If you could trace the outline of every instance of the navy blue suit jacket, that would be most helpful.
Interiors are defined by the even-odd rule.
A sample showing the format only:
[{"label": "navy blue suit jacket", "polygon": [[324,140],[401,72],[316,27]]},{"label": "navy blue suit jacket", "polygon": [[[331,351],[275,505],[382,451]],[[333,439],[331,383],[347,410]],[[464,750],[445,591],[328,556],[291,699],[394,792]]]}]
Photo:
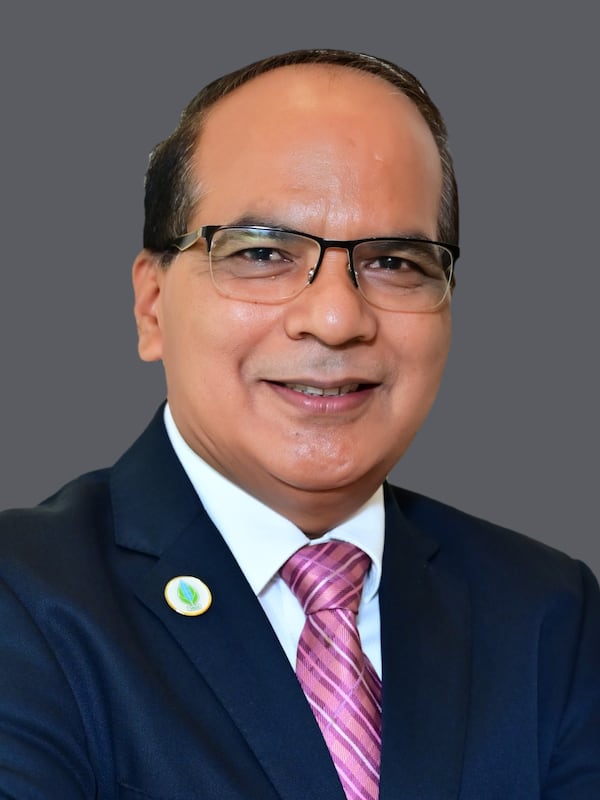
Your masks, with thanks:
[{"label": "navy blue suit jacket", "polygon": [[[205,512],[171,448],[159,414],[143,435],[113,468],[81,477],[34,510],[4,512],[0,520],[0,798],[169,800],[343,800],[343,794],[327,750],[293,672],[257,600],[219,534]],[[584,566],[543,545],[410,492],[386,486],[386,536],[380,597],[383,669],[383,738],[381,800],[598,800],[600,796],[600,598],[596,582]],[[203,616],[179,616],[166,603],[162,593],[168,580],[183,573],[200,577],[212,588],[213,604]]]}]

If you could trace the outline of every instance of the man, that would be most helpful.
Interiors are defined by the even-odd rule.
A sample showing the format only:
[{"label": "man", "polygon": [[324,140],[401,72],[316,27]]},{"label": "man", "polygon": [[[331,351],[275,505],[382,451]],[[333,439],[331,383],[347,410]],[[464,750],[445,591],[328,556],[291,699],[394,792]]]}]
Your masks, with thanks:
[{"label": "man", "polygon": [[[442,119],[413,76],[376,58],[334,51],[306,51],[267,59],[213,83],[192,101],[174,135],[154,151],[147,178],[144,248],[132,267],[140,356],[164,363],[169,402],[115,467],[80,478],[34,510],[5,513],[1,525],[0,796],[14,798],[376,798],[460,798],[464,800],[589,800],[600,797],[600,594],[587,568],[535,542],[384,482],[426,417],[441,379],[450,341],[450,298],[458,247],[456,189]],[[308,621],[323,618],[295,593],[313,553],[340,547],[366,564],[353,589],[359,610],[341,610],[349,641],[361,640],[359,656],[332,634],[307,638]],[[342,658],[363,660],[338,718],[329,701],[343,681],[336,672],[326,691],[322,673]],[[355,727],[367,717],[371,739]],[[322,611],[336,616],[341,604]]]}]

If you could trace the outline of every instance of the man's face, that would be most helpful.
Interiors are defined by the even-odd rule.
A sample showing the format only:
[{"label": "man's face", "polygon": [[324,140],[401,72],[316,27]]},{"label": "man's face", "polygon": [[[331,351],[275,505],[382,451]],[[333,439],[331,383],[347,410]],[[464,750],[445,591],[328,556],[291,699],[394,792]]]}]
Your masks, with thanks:
[{"label": "man's face", "polygon": [[[274,306],[223,298],[212,285],[202,241],[163,270],[143,251],[133,268],[141,357],[164,360],[170,407],[179,429],[190,446],[220,472],[309,532],[319,533],[342,521],[369,497],[408,446],[429,411],[440,382],[450,341],[450,315],[448,305],[433,313],[397,313],[369,306],[348,278],[346,251],[328,249],[315,282],[292,300]],[[292,228],[329,239],[413,235],[436,239],[442,176],[439,155],[431,133],[413,104],[382,80],[350,69],[310,65],[281,68],[259,77],[224,98],[210,111],[194,158],[194,175],[201,188],[201,199],[187,229],[245,222]],[[341,394],[318,393],[340,387]]]}]

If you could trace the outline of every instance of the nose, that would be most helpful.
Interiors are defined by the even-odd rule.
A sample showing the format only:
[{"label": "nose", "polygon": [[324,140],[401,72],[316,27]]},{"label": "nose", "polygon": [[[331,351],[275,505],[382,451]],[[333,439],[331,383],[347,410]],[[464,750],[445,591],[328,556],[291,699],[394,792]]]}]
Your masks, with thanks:
[{"label": "nose", "polygon": [[295,339],[311,336],[330,347],[338,347],[352,342],[373,340],[377,329],[377,321],[376,310],[366,302],[355,285],[352,274],[349,270],[349,254],[344,248],[329,248],[325,253],[315,278],[299,295],[287,304],[285,321],[286,331],[290,337]]}]

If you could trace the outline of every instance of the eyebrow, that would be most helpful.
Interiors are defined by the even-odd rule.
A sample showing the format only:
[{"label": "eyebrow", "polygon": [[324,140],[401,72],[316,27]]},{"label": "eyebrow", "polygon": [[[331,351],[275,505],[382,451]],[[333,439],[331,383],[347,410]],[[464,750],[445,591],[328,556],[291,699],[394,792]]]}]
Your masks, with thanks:
[{"label": "eyebrow", "polygon": [[[296,228],[286,225],[280,220],[273,217],[257,216],[248,214],[237,218],[227,223],[226,226],[239,227],[257,227],[272,228],[292,232],[304,233],[310,236],[317,235],[307,231],[300,231]],[[429,236],[421,230],[411,230],[407,231],[388,233],[381,235],[375,235],[364,237],[355,237],[359,239],[379,238],[384,239],[413,239],[427,241],[432,241]]]}]

